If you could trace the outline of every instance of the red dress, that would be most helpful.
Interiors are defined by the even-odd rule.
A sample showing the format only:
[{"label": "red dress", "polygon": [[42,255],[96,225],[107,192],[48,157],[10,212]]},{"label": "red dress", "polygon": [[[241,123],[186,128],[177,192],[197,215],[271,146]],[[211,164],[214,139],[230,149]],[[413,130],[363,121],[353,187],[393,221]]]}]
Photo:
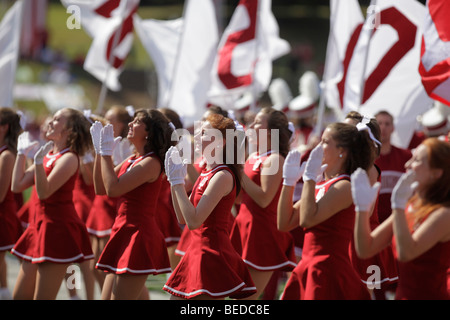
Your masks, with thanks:
[{"label": "red dress", "polygon": [[[359,276],[354,269],[349,258],[349,246],[353,233],[355,212],[353,204],[347,208],[335,214],[325,221],[313,227],[305,229],[305,234],[302,259],[292,273],[286,285],[282,298],[284,300],[332,300],[355,299],[370,299],[370,295],[364,284],[360,281]],[[335,178],[316,184],[316,203],[329,189],[337,181],[350,179],[347,175],[342,175]]]},{"label": "red dress", "polygon": [[[232,191],[224,197],[220,201],[200,227],[190,231],[190,246],[169,278],[163,289],[174,295],[188,299],[203,294],[216,298],[230,297],[239,299],[254,294],[256,289],[246,266],[239,255],[234,249],[229,238],[229,226],[231,211],[236,195],[236,186]],[[194,185],[190,200],[193,205],[197,206],[212,177],[221,170],[232,171],[225,165],[220,165],[210,170],[202,173]]]},{"label": "red dress", "polygon": [[117,198],[113,198],[106,195],[95,195],[91,209],[86,222],[86,226],[89,233],[94,236],[99,238],[106,237],[110,236],[112,227],[113,226],[117,211]]},{"label": "red dress", "polygon": [[[22,228],[21,223],[19,219],[16,214],[17,207],[13,192],[9,186],[4,199],[0,204],[0,252],[8,251],[12,249],[17,241],[20,237],[22,233]],[[7,146],[6,145],[0,148],[0,154],[7,150]]]},{"label": "red dress", "polygon": [[74,188],[73,193],[73,201],[77,212],[83,222],[86,223],[90,212],[95,194],[94,185],[88,185],[85,183],[81,174],[78,174],[76,179]]},{"label": "red dress", "polygon": [[[395,287],[398,281],[398,272],[397,261],[393,253],[391,244],[372,257],[367,259],[362,259],[357,256],[354,242],[354,238],[353,236],[350,245],[350,258],[355,269],[358,273],[362,282],[369,286],[374,286],[375,288],[373,292],[376,299],[385,300],[385,292],[388,290],[395,290]],[[372,214],[369,221],[371,229],[372,230],[376,229],[379,225],[378,213],[379,205],[379,201],[377,197]],[[370,266],[376,266],[380,272],[379,276],[379,280],[373,281],[372,280],[373,271]],[[378,181],[381,180],[379,175]]]},{"label": "red dress", "polygon": [[[450,294],[448,284],[448,271],[450,267],[450,241],[445,242],[439,242],[427,251],[414,259],[406,262],[398,262],[399,268],[399,279],[395,299],[398,300],[450,300]],[[410,209],[407,212],[407,219],[410,226],[411,233],[414,233],[412,222],[412,215]],[[393,242],[394,251],[397,257],[395,238],[394,237]]]},{"label": "red dress", "polygon": [[[241,255],[245,263],[256,270],[263,271],[272,271],[277,270],[286,271],[290,271],[296,266],[295,247],[294,241],[292,235],[288,232],[279,231],[277,227],[277,205],[282,186],[280,182],[279,189],[271,202],[266,208],[262,208],[243,190],[242,200],[239,211],[234,222],[231,234],[231,239],[235,248]],[[246,161],[244,169],[245,174],[256,184],[261,185],[260,179],[262,162],[263,163],[271,153],[269,152],[260,156],[256,154],[252,156]]]},{"label": "red dress", "polygon": [[[157,274],[171,272],[170,264],[166,246],[163,235],[159,229],[154,216],[156,208],[163,174],[161,173],[157,179],[150,183],[145,183],[123,195],[118,197],[117,204],[117,215],[112,230],[110,238],[103,251],[95,268],[119,274]],[[152,156],[152,152],[138,158],[134,156],[123,163],[118,175],[118,178],[125,173],[140,161],[147,157]]]},{"label": "red dress", "polygon": [[[74,206],[72,193],[78,171],[48,198],[44,200],[37,198],[33,201],[35,206],[34,210],[29,211],[34,212],[34,216],[30,216],[29,225],[20,238],[11,252],[22,259],[35,263],[39,263],[47,261],[55,263],[79,263],[94,257],[86,228],[77,213]],[[45,156],[43,164],[47,177],[54,167],[55,162],[66,152],[71,152],[67,149],[55,154],[49,153]]]},{"label": "red dress", "polygon": [[182,230],[179,224],[173,207],[170,184],[167,179],[163,177],[161,185],[160,196],[159,196],[155,218],[158,225],[165,238],[166,244],[169,247],[177,244],[180,240]]}]

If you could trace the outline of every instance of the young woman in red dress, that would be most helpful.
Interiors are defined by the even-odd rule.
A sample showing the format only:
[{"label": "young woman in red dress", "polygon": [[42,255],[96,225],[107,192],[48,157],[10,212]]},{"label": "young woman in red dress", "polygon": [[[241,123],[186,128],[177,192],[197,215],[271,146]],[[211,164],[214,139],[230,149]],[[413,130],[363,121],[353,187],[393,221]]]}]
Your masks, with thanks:
[{"label": "young woman in red dress", "polygon": [[155,220],[155,215],[164,169],[163,162],[165,154],[172,143],[171,136],[173,131],[164,115],[156,109],[139,109],[135,113],[134,121],[130,122],[127,138],[134,146],[136,153],[114,168],[112,157],[115,141],[112,125],[108,124],[103,128],[100,122],[95,122],[91,129],[91,133],[95,148],[101,151],[96,156],[94,168],[94,182],[96,186],[96,191],[102,191],[111,197],[117,197],[117,214],[110,237],[97,263],[97,268],[109,272],[106,276],[102,291],[102,299],[129,299],[148,298],[148,291],[144,285],[149,274],[169,273],[171,269],[164,238]]},{"label": "young woman in red dress", "polygon": [[18,155],[13,171],[12,190],[16,192],[21,192],[34,184],[37,195],[33,217],[30,217],[29,225],[12,250],[14,254],[23,260],[21,266],[13,295],[14,299],[55,299],[68,266],[73,263],[80,263],[93,258],[92,252],[86,227],[79,217],[75,209],[72,193],[78,171],[79,159],[91,145],[89,130],[90,123],[79,110],[65,108],[56,112],[49,123],[46,137],[49,141],[34,155],[34,164],[27,168],[25,155]]},{"label": "young woman in red dress", "polygon": [[[349,246],[353,236],[355,210],[351,194],[350,174],[359,167],[368,169],[372,166],[375,147],[366,130],[360,131],[353,125],[341,123],[333,123],[326,128],[322,136],[321,142],[312,151],[305,165],[300,166],[300,154],[296,151],[291,151],[286,160],[283,170],[284,181],[278,207],[279,221],[279,227],[285,230],[289,230],[299,225],[305,229],[302,259],[291,274],[283,293],[282,300],[299,300],[370,299],[369,292],[352,265],[349,254]],[[292,206],[292,200],[295,182],[303,176],[304,184],[300,200]]]},{"label": "young woman in red dress", "polygon": [[[247,267],[233,247],[229,237],[231,218],[231,210],[240,188],[241,165],[237,162],[238,147],[236,139],[226,133],[236,133],[234,122],[230,119],[217,114],[210,114],[202,125],[200,140],[196,150],[202,150],[206,165],[193,187],[189,198],[185,189],[184,183],[187,172],[187,164],[182,160],[176,147],[172,147],[166,155],[166,173],[171,186],[172,197],[175,210],[179,222],[186,225],[190,232],[190,244],[182,258],[165,285],[164,290],[172,294],[171,299],[222,299],[226,297],[243,298],[252,295],[256,290]],[[234,158],[228,160],[226,150],[233,150]]]},{"label": "young woman in red dress", "polygon": [[424,299],[445,300],[450,299],[448,284],[448,271],[450,263],[450,186],[448,182],[450,178],[450,145],[446,142],[433,137],[423,141],[416,149],[412,157],[405,165],[407,172],[401,176],[394,189],[391,198],[392,215],[373,231],[370,228],[367,208],[371,206],[375,200],[377,191],[371,187],[363,170],[355,173],[352,179],[352,192],[355,203],[361,204],[361,209],[357,211],[355,229],[355,241],[357,253],[364,257],[370,257],[389,245],[393,241],[394,252],[399,262],[399,280],[395,297],[397,299],[426,300]]}]

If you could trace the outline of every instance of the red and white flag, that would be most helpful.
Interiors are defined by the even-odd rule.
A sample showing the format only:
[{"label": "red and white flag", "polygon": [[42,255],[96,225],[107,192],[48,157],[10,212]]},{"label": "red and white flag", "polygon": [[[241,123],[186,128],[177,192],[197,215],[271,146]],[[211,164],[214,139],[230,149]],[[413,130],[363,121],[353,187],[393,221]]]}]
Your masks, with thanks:
[{"label": "red and white flag", "polygon": [[20,45],[21,20],[23,5],[23,1],[17,1],[6,13],[0,24],[0,77],[1,81],[0,90],[0,106],[4,106],[13,107],[13,89],[15,81],[15,77]]},{"label": "red and white flag", "polygon": [[344,89],[343,110],[344,114],[352,110],[356,110],[364,115],[371,116],[382,110],[386,110],[393,115],[395,128],[392,138],[394,144],[404,148],[408,146],[417,124],[417,116],[422,114],[431,107],[432,101],[424,90],[418,70],[411,66],[417,66],[420,59],[420,51],[422,32],[422,27],[426,11],[424,6],[416,0],[376,0],[369,8],[367,17],[349,64]]},{"label": "red and white flag", "polygon": [[214,1],[210,0],[188,0],[185,5],[183,18],[171,21],[143,20],[135,17],[136,30],[143,44],[154,63],[158,74],[158,107],[168,107],[176,111],[182,118],[185,127],[191,127],[195,121],[200,119],[206,109],[207,103],[207,93],[210,86],[210,71],[213,64],[218,42],[218,29]]},{"label": "red and white flag", "polygon": [[271,10],[271,0],[241,0],[236,8],[226,29],[220,41],[211,76],[211,87],[209,93],[209,101],[227,109],[232,109],[236,101],[245,93],[251,92],[254,97],[267,90],[271,80],[272,72],[272,61],[290,52],[290,46],[287,41],[280,38],[278,24]]},{"label": "red and white flag", "polygon": [[450,2],[447,0],[428,0],[426,8],[425,23],[424,22],[419,70],[422,80],[423,85],[425,89],[430,97],[443,103],[450,106],[450,13]]},{"label": "red and white flag", "polygon": [[351,59],[364,22],[364,18],[357,0],[330,0],[330,26],[325,65],[322,83],[323,96],[325,100],[325,104],[336,112],[339,117],[343,104],[343,97],[346,78],[349,64]]},{"label": "red and white flag", "polygon": [[98,0],[89,2],[85,1],[67,0],[62,0],[63,5],[67,7],[74,5],[80,10],[80,17],[82,28],[94,39],[85,60],[84,69],[96,77],[99,81],[104,82],[109,90],[118,91],[122,88],[119,81],[119,76],[122,71],[125,60],[133,44],[133,16],[137,11],[140,0]]}]

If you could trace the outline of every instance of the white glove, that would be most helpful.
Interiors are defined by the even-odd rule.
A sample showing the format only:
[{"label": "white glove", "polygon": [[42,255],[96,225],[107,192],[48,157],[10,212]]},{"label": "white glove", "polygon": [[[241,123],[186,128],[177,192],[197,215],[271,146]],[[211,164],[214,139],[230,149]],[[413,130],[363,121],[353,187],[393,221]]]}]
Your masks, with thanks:
[{"label": "white glove", "polygon": [[326,164],[322,166],[323,152],[323,148],[321,144],[319,144],[312,150],[306,164],[305,170],[303,176],[304,181],[312,180],[318,182],[321,178],[321,177],[327,166]]},{"label": "white glove", "polygon": [[415,176],[413,171],[409,170],[401,176],[394,188],[391,197],[391,206],[392,210],[396,209],[400,209],[404,210],[406,206],[407,201],[412,195],[414,190],[417,186],[417,183],[414,182]]},{"label": "white glove", "polygon": [[19,155],[23,154],[27,157],[34,157],[32,154],[36,152],[39,147],[39,142],[37,141],[31,141],[30,136],[28,131],[26,131],[19,135],[18,139],[17,150]]},{"label": "white glove", "polygon": [[100,121],[96,121],[91,125],[90,130],[91,136],[94,147],[95,152],[96,154],[100,154],[100,141],[101,133],[103,126]]},{"label": "white glove", "polygon": [[105,156],[112,156],[115,144],[117,143],[115,140],[114,136],[113,127],[111,124],[107,124],[106,126],[102,128],[100,136],[100,155]]},{"label": "white glove", "polygon": [[94,162],[94,157],[90,151],[88,151],[81,159],[83,164],[86,164]]},{"label": "white glove", "polygon": [[381,185],[378,181],[371,187],[369,179],[365,170],[358,168],[351,176],[351,190],[354,204],[357,212],[369,212],[377,197]]},{"label": "white glove", "polygon": [[121,163],[130,156],[132,155],[133,151],[133,146],[129,141],[128,139],[122,139],[120,136],[115,138],[115,142],[113,152],[113,160],[115,165],[117,165]]},{"label": "white glove", "polygon": [[34,162],[36,165],[40,165],[43,164],[43,160],[44,158],[53,147],[53,141],[49,141],[37,151],[34,157]]},{"label": "white glove", "polygon": [[167,150],[165,158],[165,172],[169,182],[173,186],[178,184],[182,184],[184,185],[187,172],[187,164],[186,166],[187,160],[184,160],[180,157],[178,149],[173,146]]},{"label": "white glove", "polygon": [[285,160],[283,167],[283,185],[290,186],[294,186],[301,177],[305,169],[306,163],[305,161],[300,167],[301,153],[297,150],[291,150],[288,154]]}]

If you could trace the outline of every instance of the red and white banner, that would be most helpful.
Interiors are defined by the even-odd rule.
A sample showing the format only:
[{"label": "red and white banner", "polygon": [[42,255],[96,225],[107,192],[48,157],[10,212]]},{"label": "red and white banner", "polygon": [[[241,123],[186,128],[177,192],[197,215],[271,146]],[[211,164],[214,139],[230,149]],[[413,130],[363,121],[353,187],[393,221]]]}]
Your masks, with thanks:
[{"label": "red and white banner", "polygon": [[211,87],[209,93],[209,101],[227,109],[232,109],[235,103],[244,93],[251,92],[254,97],[267,90],[271,80],[272,72],[272,61],[290,52],[290,46],[287,41],[280,38],[278,24],[271,10],[271,0],[241,0],[236,8],[226,29],[220,41],[211,76]]},{"label": "red and white banner", "polygon": [[21,21],[23,6],[23,2],[19,0],[6,12],[0,24],[0,77],[1,81],[0,90],[0,106],[13,107],[13,91],[20,45]]},{"label": "red and white banner", "polygon": [[419,71],[422,78],[422,82],[425,89],[430,97],[443,103],[450,106],[450,1],[446,0],[428,0],[427,3],[421,50],[421,58],[419,67]]},{"label": "red and white banner", "polygon": [[357,0],[330,0],[330,29],[327,47],[325,66],[322,83],[322,87],[325,103],[328,107],[333,108],[339,116],[343,105],[343,96],[348,67],[351,59],[364,22],[364,18]]},{"label": "red and white banner", "polygon": [[217,22],[214,4],[213,0],[188,0],[185,6],[183,18],[171,21],[141,20],[136,17],[136,29],[143,44],[157,68],[159,88],[158,93],[158,107],[167,107],[176,111],[182,118],[185,128],[193,125],[195,120],[199,120],[205,111],[208,102],[207,95],[210,85],[210,71],[213,64],[219,38]]},{"label": "red and white banner", "polygon": [[80,12],[80,18],[83,29],[94,39],[85,60],[84,69],[96,77],[99,81],[104,82],[110,90],[117,91],[121,89],[119,78],[121,72],[126,58],[133,44],[133,16],[137,11],[140,0],[98,0],[89,2],[85,1],[67,0],[61,0],[64,6],[76,5]]},{"label": "red and white banner", "polygon": [[377,0],[371,6],[349,64],[343,94],[343,114],[355,109],[364,115],[371,116],[382,110],[390,112],[394,118],[395,131],[391,139],[394,144],[404,148],[408,146],[417,124],[417,116],[422,114],[432,106],[432,101],[424,90],[418,70],[411,66],[417,66],[420,59],[420,51],[422,32],[422,27],[426,11],[424,6],[416,0]]}]

